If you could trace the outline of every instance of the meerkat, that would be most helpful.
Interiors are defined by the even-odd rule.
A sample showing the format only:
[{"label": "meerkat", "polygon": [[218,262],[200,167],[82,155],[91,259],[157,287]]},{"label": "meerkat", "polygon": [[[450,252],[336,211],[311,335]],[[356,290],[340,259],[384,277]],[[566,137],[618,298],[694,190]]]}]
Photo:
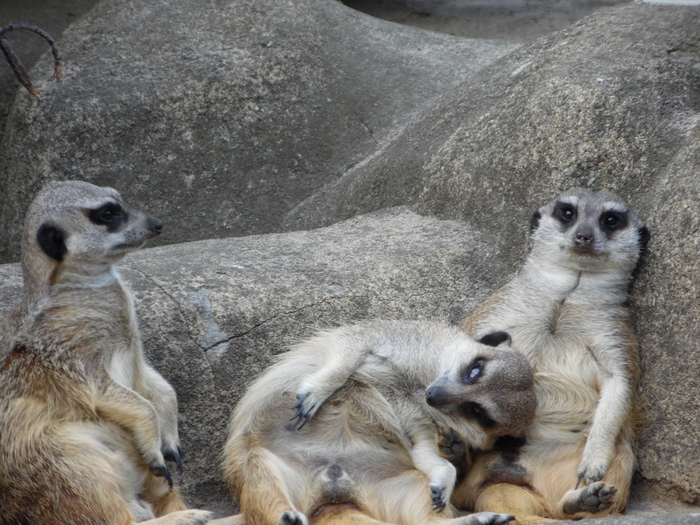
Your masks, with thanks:
[{"label": "meerkat", "polygon": [[403,525],[437,523],[467,525],[506,524],[513,516],[487,512],[460,517],[449,502],[456,478],[456,468],[438,453],[438,428],[453,429],[474,448],[487,448],[499,435],[522,432],[534,417],[535,399],[531,369],[523,355],[510,348],[507,333],[489,334],[477,342],[457,327],[430,321],[375,321],[346,326],[321,333],[293,347],[251,385],[233,413],[224,455],[224,473],[242,513],[235,522],[251,525],[366,524],[393,523]]},{"label": "meerkat", "polygon": [[531,222],[531,250],[520,272],[460,325],[468,333],[478,336],[502,329],[512,335],[513,347],[527,357],[534,370],[538,407],[534,422],[521,440],[512,440],[503,450],[477,455],[466,479],[455,492],[454,502],[458,507],[511,513],[520,524],[621,513],[626,507],[635,461],[634,436],[640,413],[635,399],[638,377],[638,346],[629,324],[628,294],[632,278],[650,234],[635,213],[615,195],[574,188],[562,194],[535,212]]},{"label": "meerkat", "polygon": [[54,183],[39,193],[29,208],[24,226],[21,259],[25,293],[18,310],[10,316],[9,333],[3,334],[0,356],[0,524],[127,524],[142,522],[165,525],[206,523],[211,513],[187,509],[175,489],[165,461],[167,457],[181,466],[177,425],[177,403],[174,389],[144,359],[133,301],[115,266],[121,258],[161,232],[163,222],[125,204],[117,191],[78,181]]}]

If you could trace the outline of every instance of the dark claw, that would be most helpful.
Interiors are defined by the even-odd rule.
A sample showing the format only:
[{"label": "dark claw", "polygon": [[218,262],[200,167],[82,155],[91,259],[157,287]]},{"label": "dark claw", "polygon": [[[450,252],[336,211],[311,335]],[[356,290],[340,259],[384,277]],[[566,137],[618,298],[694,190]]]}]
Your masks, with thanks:
[{"label": "dark claw", "polygon": [[296,420],[291,428],[297,428],[297,430],[301,430],[310,418],[310,411],[314,408],[315,404],[310,407],[305,413],[303,403],[307,399],[307,394],[297,394],[297,398],[298,400],[292,408],[293,409],[297,409],[296,413],[293,416],[290,421]]},{"label": "dark claw", "polygon": [[170,461],[175,463],[178,473],[182,474],[184,469],[183,464],[180,447],[177,451],[170,449],[166,450],[163,455],[165,460]]},{"label": "dark claw", "polygon": [[584,474],[580,474],[578,477],[578,480],[576,486],[575,485],[575,490],[578,489],[581,482],[584,478]]},{"label": "dark claw", "polygon": [[169,471],[166,466],[156,465],[158,466],[150,466],[150,470],[153,475],[159,477],[163,477],[168,483],[170,491],[174,490],[173,489],[173,483],[171,475]]},{"label": "dark claw", "polygon": [[431,487],[431,497],[433,504],[433,510],[435,510],[439,513],[443,511],[446,507],[446,503],[443,499],[443,493],[441,488],[435,488]]}]

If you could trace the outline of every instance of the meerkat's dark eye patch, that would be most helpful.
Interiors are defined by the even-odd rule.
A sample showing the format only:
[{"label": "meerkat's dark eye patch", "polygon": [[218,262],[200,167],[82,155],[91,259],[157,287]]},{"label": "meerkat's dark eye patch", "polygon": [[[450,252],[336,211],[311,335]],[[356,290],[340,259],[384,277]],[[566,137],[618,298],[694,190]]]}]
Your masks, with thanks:
[{"label": "meerkat's dark eye patch", "polygon": [[482,374],[484,370],[485,360],[477,358],[469,365],[465,367],[462,371],[462,377],[464,384],[472,384],[476,382]]},{"label": "meerkat's dark eye patch", "polygon": [[492,428],[497,424],[488,414],[486,410],[479,404],[474,402],[468,402],[461,405],[460,411],[463,416],[469,419],[476,421],[482,428]]},{"label": "meerkat's dark eye patch", "polygon": [[37,242],[39,246],[45,254],[59,262],[63,261],[67,253],[66,236],[62,230],[55,226],[45,223],[44,222],[37,232]]},{"label": "meerkat's dark eye patch", "polygon": [[639,235],[639,241],[642,246],[645,248],[651,237],[651,235],[647,227],[645,226],[641,227],[638,231]]},{"label": "meerkat's dark eye patch", "polygon": [[553,213],[553,217],[561,222],[565,225],[568,226],[572,224],[576,221],[577,215],[577,210],[575,206],[569,203],[563,202],[556,202]]},{"label": "meerkat's dark eye patch", "polygon": [[603,213],[600,218],[600,224],[602,229],[610,232],[625,228],[628,222],[628,214],[625,212],[612,211],[612,210]]},{"label": "meerkat's dark eye patch", "polygon": [[100,207],[92,210],[89,210],[88,215],[89,218],[94,224],[107,226],[107,230],[110,232],[116,231],[125,219],[126,217],[126,213],[120,205],[115,203],[108,203]]}]

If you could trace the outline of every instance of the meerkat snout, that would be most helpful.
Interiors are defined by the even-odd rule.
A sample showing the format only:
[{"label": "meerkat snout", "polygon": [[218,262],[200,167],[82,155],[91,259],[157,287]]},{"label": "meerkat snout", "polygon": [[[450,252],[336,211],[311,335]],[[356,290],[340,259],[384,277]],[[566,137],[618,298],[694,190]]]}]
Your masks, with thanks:
[{"label": "meerkat snout", "polygon": [[591,228],[588,227],[580,229],[576,232],[575,238],[576,245],[583,246],[588,246],[592,245],[595,237],[593,232]]}]

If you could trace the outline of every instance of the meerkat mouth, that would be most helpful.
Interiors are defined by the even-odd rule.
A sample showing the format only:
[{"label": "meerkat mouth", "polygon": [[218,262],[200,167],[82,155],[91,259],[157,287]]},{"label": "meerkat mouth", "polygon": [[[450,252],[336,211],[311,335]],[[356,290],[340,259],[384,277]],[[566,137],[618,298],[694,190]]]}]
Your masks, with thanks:
[{"label": "meerkat mouth", "polygon": [[591,259],[603,260],[607,259],[607,253],[597,252],[593,247],[587,246],[574,246],[569,249],[570,253],[576,256]]},{"label": "meerkat mouth", "polygon": [[146,243],[148,239],[145,239],[132,242],[123,242],[116,245],[112,247],[112,251],[116,251],[135,250],[142,248]]}]

